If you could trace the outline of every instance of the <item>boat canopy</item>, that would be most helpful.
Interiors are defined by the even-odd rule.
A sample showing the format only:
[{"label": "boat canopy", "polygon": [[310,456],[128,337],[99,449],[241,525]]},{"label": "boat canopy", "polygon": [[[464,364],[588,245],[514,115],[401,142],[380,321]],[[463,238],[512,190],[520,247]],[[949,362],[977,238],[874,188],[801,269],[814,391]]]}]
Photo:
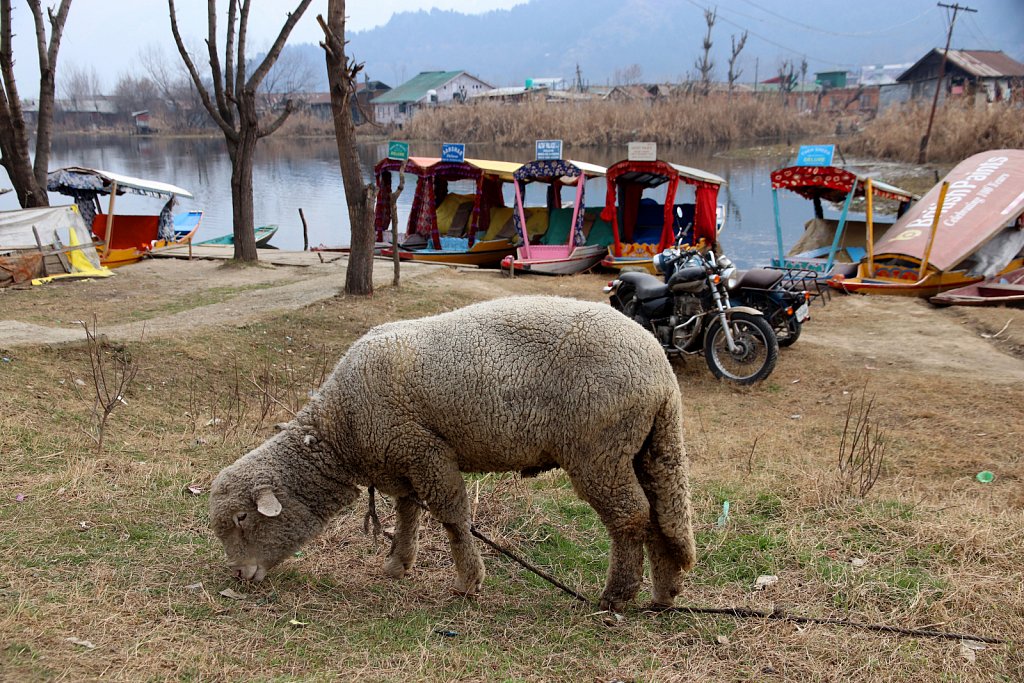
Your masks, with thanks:
[{"label": "boat canopy", "polygon": [[137,178],[108,171],[81,167],[66,167],[48,173],[47,190],[71,196],[83,191],[89,191],[99,194],[109,194],[111,186],[115,183],[119,194],[127,191],[137,194],[161,198],[172,196],[194,197],[189,191],[171,184]]},{"label": "boat canopy", "polygon": [[378,242],[383,239],[383,234],[391,222],[391,174],[401,170],[404,162],[406,172],[418,177],[406,232],[430,238],[435,249],[441,249],[439,228],[437,221],[437,207],[447,194],[449,181],[470,180],[475,183],[474,202],[467,235],[469,246],[473,245],[476,233],[488,231],[491,208],[505,206],[501,186],[503,182],[512,182],[514,173],[522,164],[513,162],[467,159],[462,162],[448,162],[432,157],[410,157],[407,162],[391,159],[380,160],[375,168],[377,191],[374,222]]},{"label": "boat canopy", "polygon": [[668,183],[664,205],[663,224],[658,250],[665,249],[674,242],[675,198],[679,182],[695,186],[695,199],[693,240],[695,244],[703,238],[708,245],[717,242],[717,194],[721,185],[725,184],[725,180],[715,174],[689,167],[658,160],[654,161],[623,160],[607,168],[607,195],[602,218],[612,224],[614,238],[613,251],[614,256],[622,256],[622,241],[631,241],[638,217],[642,190]]},{"label": "boat canopy", "polygon": [[[961,162],[946,175],[942,182],[948,182],[948,188],[941,210],[938,205],[942,186],[941,181],[896,221],[874,248],[877,259],[909,257],[922,262],[926,260],[939,271],[946,271],[972,255],[1004,229],[1013,229],[1024,212],[1024,150],[1004,149],[979,153]],[[931,228],[938,211],[940,217],[933,237]]]},{"label": "boat canopy", "polygon": [[[831,166],[792,166],[772,171],[771,176],[772,190],[787,189],[807,199],[823,199],[841,204],[852,190],[856,189],[854,196],[863,198],[865,191],[865,182],[868,176],[847,169]],[[910,202],[918,198],[914,194],[893,185],[872,178],[873,194],[879,197],[900,202]]]},{"label": "boat canopy", "polygon": [[576,198],[573,204],[572,228],[569,238],[569,246],[585,244],[586,238],[583,233],[584,210],[584,191],[587,179],[605,175],[607,169],[598,165],[569,160],[555,159],[553,160],[536,160],[522,165],[514,172],[516,205],[513,215],[516,232],[523,244],[525,252],[529,254],[530,247],[526,224],[523,190],[519,185],[534,182],[543,182],[551,184],[553,190],[549,195],[549,210],[562,208],[560,185],[576,186]]}]

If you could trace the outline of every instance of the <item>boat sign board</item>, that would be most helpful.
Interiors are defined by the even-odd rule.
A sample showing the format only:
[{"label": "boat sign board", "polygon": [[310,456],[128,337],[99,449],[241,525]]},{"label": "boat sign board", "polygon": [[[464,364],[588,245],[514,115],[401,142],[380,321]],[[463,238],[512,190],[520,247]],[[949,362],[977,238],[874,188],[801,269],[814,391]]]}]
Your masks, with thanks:
[{"label": "boat sign board", "polygon": [[455,162],[460,163],[465,161],[465,145],[460,143],[442,143],[441,157],[443,162]]},{"label": "boat sign board", "polygon": [[629,142],[627,150],[627,160],[634,161],[657,161],[657,144],[654,142]]},{"label": "boat sign board", "polygon": [[393,141],[389,141],[387,158],[389,159],[403,161],[409,158],[409,142]]},{"label": "boat sign board", "polygon": [[806,166],[811,167],[832,166],[835,151],[835,145],[803,145],[800,146],[795,166]]},{"label": "boat sign board", "polygon": [[536,149],[536,160],[558,160],[562,158],[562,140],[537,140],[535,145]]}]

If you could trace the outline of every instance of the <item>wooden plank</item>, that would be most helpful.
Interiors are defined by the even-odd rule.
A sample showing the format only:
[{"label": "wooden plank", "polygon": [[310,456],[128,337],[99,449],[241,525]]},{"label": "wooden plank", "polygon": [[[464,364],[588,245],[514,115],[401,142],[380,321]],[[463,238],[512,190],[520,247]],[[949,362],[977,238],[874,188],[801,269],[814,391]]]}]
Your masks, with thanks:
[{"label": "wooden plank", "polygon": [[[40,254],[44,254],[43,246],[39,234],[35,225],[33,225],[32,229],[38,249]],[[49,275],[48,270],[46,263],[45,254],[41,260],[42,266],[42,275],[45,277]]]},{"label": "wooden plank", "polygon": [[57,248],[56,255],[64,269],[64,273],[71,273],[72,269],[68,259],[62,250],[64,247],[56,230],[53,233],[53,243]]}]

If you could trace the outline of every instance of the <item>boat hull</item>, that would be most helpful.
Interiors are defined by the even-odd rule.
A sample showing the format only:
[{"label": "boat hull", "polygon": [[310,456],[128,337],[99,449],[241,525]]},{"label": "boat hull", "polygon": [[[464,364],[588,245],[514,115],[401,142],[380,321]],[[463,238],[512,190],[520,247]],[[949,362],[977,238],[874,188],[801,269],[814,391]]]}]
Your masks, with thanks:
[{"label": "boat hull", "polygon": [[[515,248],[509,240],[495,240],[484,242],[478,242],[471,248],[467,250],[415,250],[399,249],[399,256],[400,260],[446,265],[459,265],[485,267],[497,267],[505,257],[515,254]],[[390,257],[394,251],[390,248],[382,250],[381,255]]]},{"label": "boat hull", "polygon": [[[946,291],[976,284],[982,282],[984,278],[968,276],[965,271],[931,271],[919,279],[917,268],[877,267],[874,277],[867,277],[866,264],[861,264],[857,276],[848,278],[834,277],[827,282],[831,288],[845,292],[872,295],[889,295],[919,297],[933,297]],[[1000,275],[1024,267],[1024,260],[1016,259],[1001,271]]]},{"label": "boat hull", "polygon": [[641,271],[656,275],[652,257],[616,257],[611,255],[607,255],[600,261],[600,265],[604,268],[620,272]]},{"label": "boat hull", "polygon": [[[586,246],[576,248],[569,252],[567,247],[558,247],[554,249],[548,249],[548,253],[534,253],[533,257],[522,257],[523,249],[518,249],[520,256],[513,261],[513,268],[519,272],[549,275],[570,275],[585,271],[597,265],[607,253],[606,247],[600,246]],[[537,251],[532,247],[530,252]]]},{"label": "boat hull", "polygon": [[1013,306],[1024,306],[1024,268],[1020,268],[981,282],[946,291],[930,298],[931,303],[938,305],[994,306],[1002,305]]}]

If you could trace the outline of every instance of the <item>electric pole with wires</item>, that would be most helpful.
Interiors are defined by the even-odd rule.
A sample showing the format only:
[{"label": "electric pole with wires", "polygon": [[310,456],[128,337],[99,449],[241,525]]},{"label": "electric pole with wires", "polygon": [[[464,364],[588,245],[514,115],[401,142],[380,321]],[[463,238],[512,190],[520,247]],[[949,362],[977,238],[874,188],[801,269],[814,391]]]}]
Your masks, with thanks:
[{"label": "electric pole with wires", "polygon": [[945,75],[945,69],[953,31],[958,11],[977,13],[976,9],[960,5],[955,3],[951,5],[939,2],[937,6],[952,10],[952,15],[950,19],[945,48],[942,55],[927,127],[920,143],[918,163],[923,164],[927,162],[928,146],[940,91]]}]

